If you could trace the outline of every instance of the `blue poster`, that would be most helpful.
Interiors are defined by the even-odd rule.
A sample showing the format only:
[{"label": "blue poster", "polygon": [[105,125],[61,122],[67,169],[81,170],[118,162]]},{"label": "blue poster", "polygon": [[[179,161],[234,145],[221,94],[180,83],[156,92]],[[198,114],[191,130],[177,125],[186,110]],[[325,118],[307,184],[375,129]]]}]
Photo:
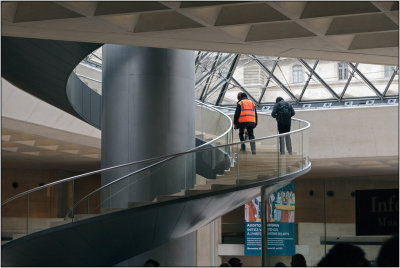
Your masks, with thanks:
[{"label": "blue poster", "polygon": [[257,198],[245,204],[245,252],[245,256],[260,256],[262,243],[261,236],[262,238],[261,231],[262,233],[261,226],[261,197],[257,197]]},{"label": "blue poster", "polygon": [[[267,255],[274,256],[291,256],[295,254],[295,201],[294,184],[293,182],[271,194],[266,205],[267,219],[267,238],[268,244]],[[260,256],[261,254],[262,241],[261,236],[261,198],[259,197],[245,204],[245,256]]]},{"label": "blue poster", "polygon": [[291,256],[295,254],[295,201],[294,184],[293,182],[281,188],[270,195],[269,200],[267,200],[267,240],[268,246],[267,255],[274,256]]}]

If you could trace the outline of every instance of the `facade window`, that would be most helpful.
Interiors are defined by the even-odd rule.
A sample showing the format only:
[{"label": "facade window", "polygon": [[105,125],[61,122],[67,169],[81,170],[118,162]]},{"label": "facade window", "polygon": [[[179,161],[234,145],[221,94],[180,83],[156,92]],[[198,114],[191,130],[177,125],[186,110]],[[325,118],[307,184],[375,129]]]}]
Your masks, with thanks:
[{"label": "facade window", "polygon": [[302,66],[300,65],[294,65],[292,68],[293,83],[302,83],[303,81],[303,75]]},{"label": "facade window", "polygon": [[265,76],[262,71],[258,66],[254,65],[244,66],[244,84],[249,85],[260,85],[264,84],[265,80]]},{"label": "facade window", "polygon": [[347,80],[348,78],[348,64],[343,62],[339,63],[338,64],[338,76],[339,80]]},{"label": "facade window", "polygon": [[386,66],[385,64],[384,69],[384,77],[386,78],[390,78],[393,74],[395,70],[395,67],[393,66]]}]

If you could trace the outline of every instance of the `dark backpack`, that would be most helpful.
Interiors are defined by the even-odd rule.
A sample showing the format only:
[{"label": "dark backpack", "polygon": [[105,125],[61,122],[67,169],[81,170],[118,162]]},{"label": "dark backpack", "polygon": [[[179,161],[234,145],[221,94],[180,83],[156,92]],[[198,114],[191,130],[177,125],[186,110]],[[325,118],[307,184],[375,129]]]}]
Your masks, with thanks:
[{"label": "dark backpack", "polygon": [[287,102],[280,102],[278,103],[277,114],[277,118],[278,122],[282,123],[286,123],[290,122],[291,117],[291,113],[289,105]]}]

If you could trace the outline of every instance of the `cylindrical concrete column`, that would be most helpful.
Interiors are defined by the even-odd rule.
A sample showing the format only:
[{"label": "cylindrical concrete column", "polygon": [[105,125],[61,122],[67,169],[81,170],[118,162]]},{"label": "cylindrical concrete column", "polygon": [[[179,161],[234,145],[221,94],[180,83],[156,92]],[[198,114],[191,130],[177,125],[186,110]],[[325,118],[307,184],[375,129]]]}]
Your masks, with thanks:
[{"label": "cylindrical concrete column", "polygon": [[[104,45],[103,50],[102,130],[102,168],[134,161],[181,152],[194,148],[195,144],[194,69],[194,52],[190,51],[113,45]],[[126,207],[128,202],[151,201],[158,195],[164,195],[178,192],[182,189],[192,187],[195,179],[195,164],[192,156],[185,156],[155,167],[148,172],[143,172],[122,182],[103,192],[102,197],[106,207]],[[147,164],[102,174],[102,181],[103,185],[121,176],[126,175],[128,171],[138,170]],[[107,198],[112,195],[111,203]]]}]

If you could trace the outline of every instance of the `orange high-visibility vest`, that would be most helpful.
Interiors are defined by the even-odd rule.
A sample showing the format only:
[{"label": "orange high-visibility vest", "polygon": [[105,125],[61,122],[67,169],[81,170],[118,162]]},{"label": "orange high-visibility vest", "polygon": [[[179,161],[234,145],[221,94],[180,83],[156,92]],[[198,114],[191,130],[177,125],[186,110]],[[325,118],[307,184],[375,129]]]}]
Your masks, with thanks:
[{"label": "orange high-visibility vest", "polygon": [[244,99],[239,102],[241,109],[240,115],[238,121],[240,123],[251,122],[256,123],[256,119],[255,106],[252,101],[251,101],[247,99]]}]

